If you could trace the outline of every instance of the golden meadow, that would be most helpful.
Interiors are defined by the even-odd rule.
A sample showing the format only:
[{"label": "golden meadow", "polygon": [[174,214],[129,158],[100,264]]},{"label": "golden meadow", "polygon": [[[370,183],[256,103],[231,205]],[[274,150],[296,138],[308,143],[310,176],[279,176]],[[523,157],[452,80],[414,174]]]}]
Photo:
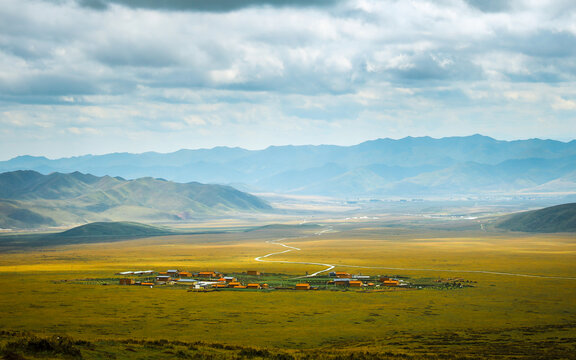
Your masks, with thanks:
[{"label": "golden meadow", "polygon": [[[365,353],[367,358],[379,356],[478,358],[529,358],[534,355],[570,358],[576,343],[576,278],[576,259],[576,240],[573,235],[535,235],[491,232],[431,230],[381,227],[377,222],[333,222],[328,223],[333,230],[316,237],[313,230],[266,229],[253,232],[155,237],[135,240],[50,247],[0,254],[0,326],[8,337],[29,332],[39,336],[66,335],[78,340],[99,341],[108,352],[127,358],[159,357],[151,350],[126,351],[127,347],[116,342],[165,340],[185,344],[197,342],[283,351],[291,356],[319,358],[321,354],[348,356]],[[281,273],[291,277],[322,270],[321,266],[254,261],[255,257],[286,249],[266,241],[285,237],[284,243],[302,249],[268,257],[272,260],[331,263],[338,266],[333,270],[370,275],[401,275],[415,280],[459,277],[475,282],[474,287],[459,289],[418,289],[376,292],[344,291],[246,291],[198,293],[175,287],[118,286],[116,281],[107,286],[70,281],[89,278],[114,278],[115,272],[153,269],[159,271],[173,268],[192,271],[215,270],[225,273],[259,270],[266,273]],[[470,271],[482,271],[549,276],[544,278],[479,273]],[[100,358],[95,349],[83,351],[84,358]],[[272,352],[259,354],[264,358],[278,355]],[[174,351],[160,357],[177,357]],[[230,358],[243,358],[238,351]],[[214,358],[225,358],[224,353],[217,353]],[[397,270],[370,267],[402,268]]]}]

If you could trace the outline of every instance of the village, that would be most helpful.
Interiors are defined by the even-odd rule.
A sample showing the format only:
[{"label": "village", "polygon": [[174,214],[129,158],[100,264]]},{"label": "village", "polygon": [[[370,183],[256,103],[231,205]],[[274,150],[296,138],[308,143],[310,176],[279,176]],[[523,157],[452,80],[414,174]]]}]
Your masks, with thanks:
[{"label": "village", "polygon": [[360,289],[406,289],[411,288],[411,284],[403,279],[395,277],[378,275],[374,276],[355,274],[344,272],[330,272],[327,276],[303,277],[290,278],[284,274],[269,274],[254,270],[250,270],[241,273],[225,274],[215,271],[206,271],[194,272],[172,269],[160,272],[152,270],[119,272],[114,275],[122,276],[117,279],[119,285],[136,285],[152,287],[163,286],[187,286],[190,291],[242,290],[289,290]]}]

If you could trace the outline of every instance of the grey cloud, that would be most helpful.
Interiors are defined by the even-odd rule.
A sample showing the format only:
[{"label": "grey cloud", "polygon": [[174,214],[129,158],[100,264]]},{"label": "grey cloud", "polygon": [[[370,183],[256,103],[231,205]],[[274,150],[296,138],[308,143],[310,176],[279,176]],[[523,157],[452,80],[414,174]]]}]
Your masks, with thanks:
[{"label": "grey cloud", "polygon": [[503,12],[507,11],[511,9],[511,2],[508,0],[466,0],[464,1],[473,7],[478,9],[483,12],[492,13],[499,12]]},{"label": "grey cloud", "polygon": [[[76,1],[82,1],[85,6],[97,6],[94,0],[58,0],[59,7],[50,10],[63,18],[61,7],[76,17],[69,21],[59,21],[57,26],[43,30],[42,17],[19,14],[28,29],[25,36],[1,26],[5,31],[3,51],[24,58],[27,64],[15,69],[22,80],[1,87],[10,96],[67,95],[131,93],[138,85],[156,89],[189,88],[271,92],[277,94],[343,94],[357,92],[362,86],[389,82],[417,88],[449,84],[453,82],[484,80],[487,69],[475,64],[474,57],[484,57],[494,50],[523,54],[530,57],[565,59],[547,59],[547,64],[537,61],[526,61],[533,76],[502,73],[512,81],[556,82],[567,78],[574,66],[575,36],[568,32],[544,30],[490,34],[482,33],[473,40],[457,35],[452,27],[461,23],[450,18],[446,20],[428,19],[428,13],[420,13],[414,17],[422,20],[416,24],[409,21],[388,24],[389,19],[398,19],[414,10],[401,1],[388,2],[386,10],[377,2],[375,8],[366,10],[373,18],[369,26],[355,15],[344,19],[331,12],[253,10],[240,14],[221,14],[217,12],[260,6],[328,6],[338,4],[337,0],[313,1],[263,0],[195,1],[101,0],[100,5],[119,4],[125,8],[113,8],[108,12],[97,12],[71,5]],[[390,56],[407,55],[411,66],[382,66],[375,72],[367,72],[364,63],[381,49],[390,49]],[[137,12],[129,8],[191,10],[187,13]],[[474,6],[494,7],[500,2],[468,0]],[[47,74],[33,79],[26,75],[28,69]],[[330,64],[330,60],[344,58],[351,65]],[[290,15],[302,20],[301,25],[285,19]],[[64,55],[56,56],[51,51],[60,47]],[[219,72],[223,75],[220,82],[213,74]],[[209,14],[196,14],[191,11],[213,12]],[[226,80],[226,71],[234,74]],[[9,60],[2,65],[11,66]],[[351,1],[348,8],[355,8]]]},{"label": "grey cloud", "polygon": [[509,80],[516,82],[522,82],[545,83],[555,83],[569,80],[565,78],[565,77],[558,73],[547,71],[537,71],[526,74],[505,73]]},{"label": "grey cloud", "polygon": [[120,43],[104,45],[93,50],[93,54],[95,59],[102,63],[113,67],[118,66],[151,67],[165,67],[177,65],[181,62],[178,57],[171,48],[154,44],[144,44],[137,42],[133,42],[124,44]]},{"label": "grey cloud", "polygon": [[512,36],[508,38],[508,47],[514,49],[518,50],[527,55],[539,57],[571,57],[576,55],[576,36],[573,34],[565,31],[555,32],[548,30],[544,30],[532,35],[522,37]]},{"label": "grey cloud", "polygon": [[418,87],[423,86],[433,85],[439,82],[458,81],[468,81],[481,80],[483,77],[483,71],[479,66],[472,63],[469,59],[469,54],[461,54],[446,52],[426,52],[418,54],[407,55],[408,63],[401,66],[377,69],[373,72],[380,78],[397,83],[407,82],[412,86]]},{"label": "grey cloud", "polygon": [[329,7],[343,0],[166,0],[162,1],[152,0],[77,0],[77,2],[83,6],[99,10],[107,9],[111,4],[115,4],[133,8],[140,8],[157,10],[180,11],[217,12],[227,12],[253,7]]},{"label": "grey cloud", "polygon": [[98,90],[94,83],[91,79],[71,75],[53,74],[41,74],[37,75],[25,75],[11,81],[0,79],[0,90],[3,94],[17,96],[27,95],[38,96],[45,95],[50,96],[84,95],[97,93]]}]

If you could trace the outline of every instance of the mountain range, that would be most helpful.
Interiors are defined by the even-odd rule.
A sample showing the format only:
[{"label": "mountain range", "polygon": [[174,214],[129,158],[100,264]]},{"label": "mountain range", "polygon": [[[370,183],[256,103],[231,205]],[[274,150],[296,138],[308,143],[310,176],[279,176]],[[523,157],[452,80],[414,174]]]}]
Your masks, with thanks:
[{"label": "mountain range", "polygon": [[90,155],[50,160],[44,157],[22,156],[0,163],[0,172],[28,169],[43,173],[79,171],[99,176],[109,175],[132,179],[151,176],[179,182],[200,182],[232,185],[244,191],[333,196],[344,198],[354,196],[388,197],[393,196],[440,196],[515,193],[563,193],[576,191],[576,141],[566,142],[536,139],[511,141],[503,141],[480,135],[436,139],[428,137],[372,140],[353,146],[321,145],[317,146],[273,146],[263,150],[248,150],[239,148],[217,147],[212,149],[184,150],[166,154],[150,152],[141,154],[117,153],[102,155]]},{"label": "mountain range", "polygon": [[99,221],[131,220],[152,221],[170,221],[185,220],[208,215],[214,216],[224,214],[250,212],[264,212],[272,210],[271,206],[259,198],[228,186],[203,184],[195,182],[185,183],[177,183],[149,177],[127,180],[120,177],[105,176],[101,177],[77,172],[66,174],[56,172],[46,175],[29,170],[0,173],[0,228],[31,228],[45,226],[80,224]]}]

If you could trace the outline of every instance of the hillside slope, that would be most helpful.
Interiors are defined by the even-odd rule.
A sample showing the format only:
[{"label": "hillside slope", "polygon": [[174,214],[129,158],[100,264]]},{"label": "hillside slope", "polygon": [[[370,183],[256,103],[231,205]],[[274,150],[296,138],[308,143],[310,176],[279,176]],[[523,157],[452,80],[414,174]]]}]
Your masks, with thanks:
[{"label": "hillside slope", "polygon": [[149,225],[133,222],[97,222],[79,226],[52,236],[55,237],[105,237],[109,236],[126,237],[156,236],[163,235],[168,235],[173,233],[172,231],[165,229]]},{"label": "hillside slope", "polygon": [[544,233],[567,232],[576,232],[576,203],[570,203],[546,208],[538,210],[519,213],[508,216],[496,225],[497,228],[515,231]]},{"label": "hillside slope", "polygon": [[33,171],[17,171],[0,174],[0,228],[31,228],[43,226],[68,225],[90,222],[128,220],[149,222],[154,221],[178,220],[229,213],[270,211],[272,206],[257,197],[227,186],[192,183],[182,184],[154,178],[144,178],[128,180],[106,176],[98,177],[77,172],[69,174],[55,173],[43,175]]}]

